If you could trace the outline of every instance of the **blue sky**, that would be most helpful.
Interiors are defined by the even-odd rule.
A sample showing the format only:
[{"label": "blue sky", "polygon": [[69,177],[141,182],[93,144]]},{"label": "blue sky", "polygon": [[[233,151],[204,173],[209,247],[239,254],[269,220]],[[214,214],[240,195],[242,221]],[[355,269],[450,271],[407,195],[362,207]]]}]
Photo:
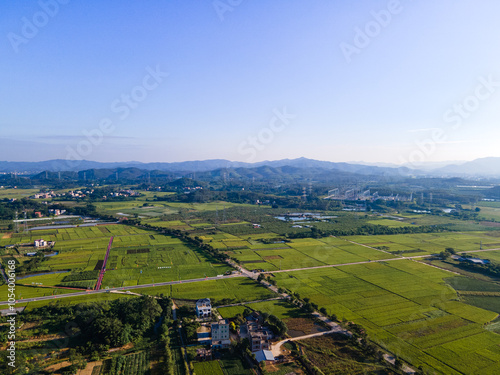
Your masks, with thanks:
[{"label": "blue sky", "polygon": [[436,2],[399,1],[281,0],[149,1],[43,0],[0,3],[0,160],[33,161],[60,158],[81,158],[100,161],[177,161],[221,158],[244,161],[256,161],[303,157],[334,161],[401,162],[414,161],[467,160],[488,156],[500,156],[500,83],[500,50],[498,46],[500,2],[494,1],[443,0]]}]

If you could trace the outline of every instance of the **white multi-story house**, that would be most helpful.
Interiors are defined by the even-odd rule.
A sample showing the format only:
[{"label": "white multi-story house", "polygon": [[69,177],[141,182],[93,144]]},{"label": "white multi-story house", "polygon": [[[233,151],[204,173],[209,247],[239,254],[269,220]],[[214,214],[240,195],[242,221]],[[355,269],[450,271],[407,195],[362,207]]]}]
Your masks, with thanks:
[{"label": "white multi-story house", "polygon": [[211,302],[209,298],[203,298],[205,299],[201,299],[196,302],[196,314],[198,318],[210,318],[212,313]]},{"label": "white multi-story house", "polygon": [[217,348],[229,348],[230,344],[230,338],[229,324],[228,320],[223,319],[211,324],[212,347]]},{"label": "white multi-story house", "polygon": [[34,241],[34,246],[37,247],[46,247],[47,245],[47,241],[46,241],[42,239],[39,239]]}]

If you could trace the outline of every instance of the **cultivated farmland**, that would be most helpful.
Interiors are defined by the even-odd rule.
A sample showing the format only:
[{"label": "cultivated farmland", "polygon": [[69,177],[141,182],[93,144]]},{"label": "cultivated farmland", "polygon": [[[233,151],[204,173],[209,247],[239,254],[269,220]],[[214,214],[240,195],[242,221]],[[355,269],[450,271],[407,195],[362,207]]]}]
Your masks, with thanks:
[{"label": "cultivated farmland", "polygon": [[337,315],[338,319],[351,320],[364,326],[370,335],[383,346],[414,364],[435,369],[444,373],[455,374],[495,374],[500,355],[497,349],[500,344],[500,336],[485,330],[482,326],[496,318],[496,313],[465,304],[457,300],[456,292],[444,283],[443,278],[449,277],[449,273],[414,261],[402,260],[389,262],[385,264],[376,263],[276,274],[278,285],[308,297],[320,306],[326,307],[329,312]]}]

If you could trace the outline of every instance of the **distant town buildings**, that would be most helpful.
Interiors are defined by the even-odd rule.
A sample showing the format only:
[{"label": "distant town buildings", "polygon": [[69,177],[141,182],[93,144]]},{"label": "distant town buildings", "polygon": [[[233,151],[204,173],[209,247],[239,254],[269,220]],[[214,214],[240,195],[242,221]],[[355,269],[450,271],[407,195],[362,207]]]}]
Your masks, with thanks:
[{"label": "distant town buildings", "polygon": [[362,191],[358,188],[346,189],[341,190],[338,188],[333,188],[328,191],[328,196],[324,199],[341,200],[349,200],[376,201],[374,200],[395,201],[409,202],[413,201],[413,194],[407,195],[392,194],[388,196],[383,196],[376,192],[371,194],[370,190],[366,190]]},{"label": "distant town buildings", "polygon": [[[59,197],[84,198],[90,195],[94,194],[95,190],[93,189],[86,190],[73,190],[66,192],[56,194],[54,191],[37,193],[30,197],[36,199],[49,199]],[[109,197],[124,197],[139,196],[140,194],[133,190],[128,189],[124,189],[117,192],[111,192],[106,195],[101,196],[103,199],[107,199]]]},{"label": "distant town buildings", "polygon": [[48,199],[58,196],[52,191],[48,192],[46,192],[34,194],[31,198],[38,199]]},{"label": "distant town buildings", "polygon": [[67,211],[63,209],[49,209],[49,214],[51,214],[57,216],[64,214]]}]

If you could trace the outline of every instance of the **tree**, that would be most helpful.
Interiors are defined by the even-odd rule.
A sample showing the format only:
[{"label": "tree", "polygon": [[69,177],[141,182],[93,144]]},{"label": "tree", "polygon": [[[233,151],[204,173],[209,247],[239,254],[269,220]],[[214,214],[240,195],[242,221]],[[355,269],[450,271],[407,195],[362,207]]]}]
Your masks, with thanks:
[{"label": "tree", "polygon": [[440,252],[439,256],[441,257],[439,258],[445,259],[449,258],[451,254],[450,253],[446,251],[441,251],[443,252]]},{"label": "tree", "polygon": [[232,332],[236,332],[236,325],[234,321],[231,321],[229,325],[230,329]]},{"label": "tree", "polygon": [[83,356],[74,349],[70,349],[69,354],[69,360],[73,366],[77,369],[85,369],[86,365],[86,362]]},{"label": "tree", "polygon": [[398,357],[396,357],[394,364],[394,365],[396,368],[397,369],[401,369],[403,365],[403,361]]},{"label": "tree", "polygon": [[129,324],[125,324],[121,333],[120,337],[120,341],[121,345],[124,345],[132,341],[132,337],[133,329],[131,325]]},{"label": "tree", "polygon": [[114,347],[122,345],[122,341],[123,323],[117,318],[112,318],[104,316],[101,316],[94,321],[91,325],[91,329],[90,330],[96,338],[98,342],[110,345],[110,346]]}]

